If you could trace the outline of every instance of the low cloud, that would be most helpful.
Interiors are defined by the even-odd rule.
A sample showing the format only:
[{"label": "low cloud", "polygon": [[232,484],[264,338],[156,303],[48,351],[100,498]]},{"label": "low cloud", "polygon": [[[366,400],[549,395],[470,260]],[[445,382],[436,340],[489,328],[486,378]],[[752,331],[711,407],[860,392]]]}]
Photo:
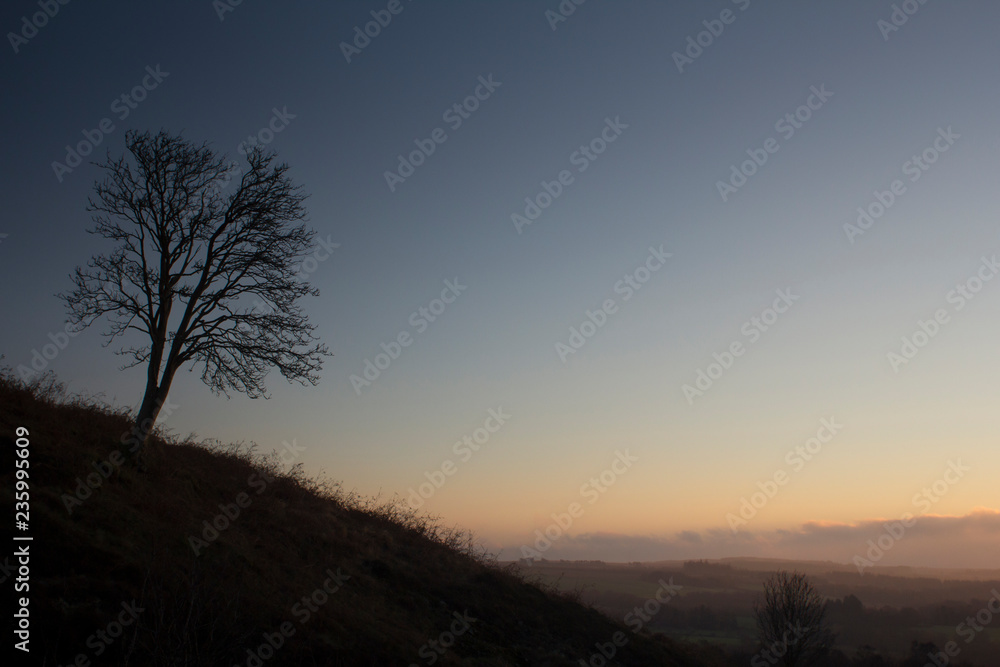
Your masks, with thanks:
[{"label": "low cloud", "polygon": [[[868,540],[876,540],[897,517],[846,523],[811,521],[794,528],[762,531],[717,529],[699,532],[685,531],[670,535],[631,535],[603,532],[561,536],[544,555],[548,559],[626,561],[648,561],[735,557],[753,557],[831,561],[850,564],[855,556],[865,554],[869,547]],[[1000,548],[1000,509],[978,508],[963,516],[925,514],[918,518],[880,559],[879,566],[901,565],[937,567],[996,568],[996,554]],[[520,546],[507,545],[500,557],[514,559],[520,556]]]}]

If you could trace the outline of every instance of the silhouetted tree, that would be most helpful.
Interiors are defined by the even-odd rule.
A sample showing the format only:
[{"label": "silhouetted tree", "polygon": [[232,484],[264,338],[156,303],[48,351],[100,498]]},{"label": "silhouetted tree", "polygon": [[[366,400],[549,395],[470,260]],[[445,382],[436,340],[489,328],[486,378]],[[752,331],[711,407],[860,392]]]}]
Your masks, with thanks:
[{"label": "silhouetted tree", "polygon": [[133,452],[141,455],[177,370],[187,362],[204,364],[201,379],[216,395],[235,390],[253,397],[267,397],[263,379],[273,366],[288,380],[316,385],[326,347],[315,343],[313,328],[297,303],[300,297],[319,293],[297,274],[297,264],[310,250],[315,232],[305,229],[304,193],[288,178],[286,164],[273,164],[274,155],[255,148],[247,156],[249,166],[228,196],[221,191],[231,178],[229,164],[205,144],[197,145],[162,131],[156,134],[131,132],[125,138],[131,161],[125,156],[97,165],[106,171],[106,179],[95,184],[95,193],[88,201],[95,225],[90,231],[117,243],[111,254],[94,256],[85,268],[76,268],[72,293],[59,295],[67,304],[70,322],[80,331],[105,314],[110,320],[105,346],[135,331],[143,342],[116,351],[131,358],[124,368],[147,364],[147,382],[135,423]]},{"label": "silhouetted tree", "polygon": [[825,619],[825,603],[804,574],[779,571],[764,581],[763,599],[754,600],[753,611],[762,652],[769,653],[764,658],[769,664],[780,664],[790,666],[809,665],[828,652],[833,640]]}]

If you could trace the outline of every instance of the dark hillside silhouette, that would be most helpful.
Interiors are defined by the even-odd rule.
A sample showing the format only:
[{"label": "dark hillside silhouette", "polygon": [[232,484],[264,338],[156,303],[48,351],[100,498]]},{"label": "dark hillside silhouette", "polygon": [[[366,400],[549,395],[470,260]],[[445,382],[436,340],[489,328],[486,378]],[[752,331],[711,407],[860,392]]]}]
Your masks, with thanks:
[{"label": "dark hillside silhouette", "polygon": [[[17,425],[30,424],[33,516],[36,537],[32,563],[32,628],[45,642],[33,646],[33,656],[49,665],[72,664],[79,654],[95,664],[173,665],[427,665],[432,656],[436,665],[544,665],[576,667],[628,629],[567,596],[528,582],[478,549],[468,533],[444,528],[394,502],[385,503],[340,492],[338,485],[307,479],[298,467],[284,468],[279,458],[259,455],[251,448],[178,442],[153,431],[162,462],[145,473],[111,463],[121,433],[131,428],[134,415],[78,398],[68,398],[49,373],[27,386],[8,370],[0,376],[0,433],[11,433]],[[610,664],[639,667],[703,665],[694,649],[629,633]],[[10,467],[0,485],[7,501],[12,503],[13,471]],[[108,644],[94,635],[121,621],[113,639]]]}]

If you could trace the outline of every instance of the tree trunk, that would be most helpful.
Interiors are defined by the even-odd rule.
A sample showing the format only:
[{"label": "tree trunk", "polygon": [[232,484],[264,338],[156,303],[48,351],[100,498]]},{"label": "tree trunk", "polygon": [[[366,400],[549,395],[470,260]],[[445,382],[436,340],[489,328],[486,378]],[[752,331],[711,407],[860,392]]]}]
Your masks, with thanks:
[{"label": "tree trunk", "polygon": [[150,437],[157,418],[167,397],[172,380],[174,370],[169,363],[164,370],[164,376],[161,382],[157,383],[154,376],[148,384],[141,404],[135,420],[130,441],[130,451],[134,456],[137,467],[141,470],[145,470],[148,462],[148,448]]}]

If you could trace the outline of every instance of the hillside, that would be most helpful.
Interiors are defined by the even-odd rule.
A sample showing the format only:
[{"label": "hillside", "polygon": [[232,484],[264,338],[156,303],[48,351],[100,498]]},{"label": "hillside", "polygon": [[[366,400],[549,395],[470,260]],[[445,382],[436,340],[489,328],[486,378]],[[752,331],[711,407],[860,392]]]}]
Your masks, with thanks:
[{"label": "hillside", "polygon": [[[24,664],[243,665],[555,665],[606,664],[592,658],[602,645],[616,653],[608,665],[701,665],[692,648],[639,636],[566,595],[527,581],[476,549],[470,536],[404,510],[399,506],[341,493],[337,485],[309,479],[297,467],[286,468],[277,455],[261,456],[253,448],[202,444],[158,437],[147,473],[121,464],[120,443],[131,429],[127,414],[91,400],[68,397],[50,374],[28,388],[7,371],[0,380],[0,436],[9,458],[16,449],[17,427],[27,428],[30,469],[30,537],[30,657]],[[14,506],[15,467],[8,457],[1,484],[5,506]],[[611,643],[619,631],[627,641],[620,647]]]}]

